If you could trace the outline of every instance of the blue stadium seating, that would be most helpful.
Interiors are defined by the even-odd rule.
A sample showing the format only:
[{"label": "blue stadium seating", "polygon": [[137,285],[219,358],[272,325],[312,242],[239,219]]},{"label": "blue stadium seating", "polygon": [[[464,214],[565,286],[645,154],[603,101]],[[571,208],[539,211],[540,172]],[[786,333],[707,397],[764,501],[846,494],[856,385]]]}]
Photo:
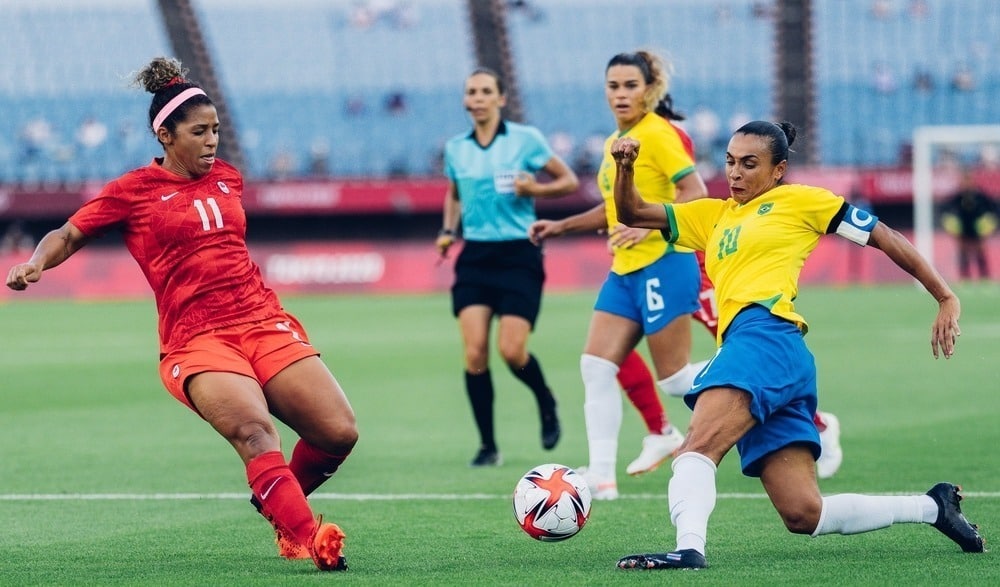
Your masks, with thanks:
[{"label": "blue stadium seating", "polygon": [[[129,75],[154,55],[166,54],[168,45],[155,8],[155,0],[118,1],[96,0],[68,3],[46,0],[4,0],[0,5],[0,38],[4,38],[4,51],[0,51],[0,159],[0,180],[34,183],[105,179],[146,161],[155,151],[151,133],[146,132],[149,95],[129,87]],[[52,129],[51,142],[36,155],[28,154],[20,136],[24,125],[33,120],[46,120]],[[74,135],[83,120],[92,116],[108,128],[108,138],[102,145],[89,150],[76,143]]]},{"label": "blue stadium seating", "polygon": [[[445,140],[469,126],[460,102],[463,80],[475,65],[464,0],[407,0],[371,2],[384,10],[361,23],[355,13],[365,2],[314,0],[194,0],[245,150],[250,176],[269,177],[273,160],[286,153],[295,161],[293,174],[307,173],[314,150],[331,173],[342,176],[428,175],[438,173],[438,155]],[[0,3],[0,32],[5,44],[0,67],[0,182],[102,180],[145,162],[159,150],[146,127],[148,95],[127,86],[128,75],[154,55],[171,54],[155,0],[5,0]],[[614,127],[603,97],[603,68],[612,54],[646,47],[657,51],[674,63],[672,89],[678,109],[689,115],[702,108],[715,112],[723,125],[736,112],[770,119],[772,110],[773,34],[767,3],[748,0],[634,0],[626,4],[602,0],[536,0],[510,14],[510,38],[526,119],[548,133],[566,133],[579,145],[590,135],[607,135]],[[802,130],[816,136],[825,165],[895,165],[917,125],[996,123],[1000,118],[1000,60],[1000,4],[993,0],[920,0],[928,13],[920,18],[910,13],[911,0],[877,0],[890,8],[882,17],[872,14],[873,0],[815,1],[814,38],[819,128]],[[41,153],[27,154],[19,136],[23,126],[37,117],[49,121],[55,138]],[[88,150],[75,144],[74,134],[81,121],[96,116],[110,131],[104,145]],[[950,75],[961,65],[968,67],[977,84],[973,91],[958,91],[949,86]],[[879,93],[871,80],[877,64],[896,75],[897,90]],[[912,89],[912,76],[917,69],[926,70],[937,84],[923,93]],[[394,115],[383,108],[387,95],[398,92],[405,96],[406,112]],[[719,145],[700,145],[699,151],[719,162]]]},{"label": "blue stadium seating", "polygon": [[[992,97],[1000,87],[1000,66],[994,57],[1000,49],[1000,4],[987,0],[893,0],[878,2],[888,11],[880,16],[873,13],[874,0],[847,0],[836,2],[815,2],[815,46],[821,156],[824,163],[835,165],[892,165],[900,163],[900,153],[910,143],[915,126],[935,124],[994,124],[1000,120],[1000,106]],[[950,87],[950,80],[957,68],[965,64],[978,84],[974,91],[961,92]],[[874,70],[881,65],[894,79],[895,91],[878,91],[873,82]],[[927,72],[935,86],[925,91],[914,90],[914,75],[919,70]],[[912,10],[916,5],[926,10],[916,15]]]},{"label": "blue stadium seating", "polygon": [[[741,111],[760,118],[770,110],[770,93],[772,33],[768,20],[750,16],[749,2],[728,0],[723,2],[640,0],[624,3],[590,0],[552,0],[534,3],[540,13],[511,13],[511,38],[528,120],[546,132],[566,133],[579,145],[590,135],[607,136],[615,127],[603,95],[604,67],[614,54],[649,48],[672,64],[671,91],[676,109],[689,116],[697,109],[707,109],[715,113],[724,127],[731,115]],[[721,160],[720,145],[698,144],[699,155],[712,160]],[[740,54],[740,60],[725,58],[727,54]]]},{"label": "blue stadium seating", "polygon": [[[433,153],[450,137],[468,126],[461,101],[463,79],[473,67],[472,42],[468,35],[464,1],[428,0],[401,4],[400,11],[385,13],[365,27],[353,22],[350,13],[363,3],[334,3],[315,0],[296,0],[280,3],[262,0],[230,1],[202,0],[197,5],[240,131],[257,138],[247,151],[252,170],[266,177],[269,163],[279,152],[292,152],[301,169],[310,158],[309,149],[316,141],[330,145],[328,167],[340,175],[388,175],[394,170],[423,175],[433,172]],[[394,116],[383,109],[386,97],[395,91],[404,94],[406,111]],[[362,113],[350,115],[344,105],[354,97],[365,105]]]}]

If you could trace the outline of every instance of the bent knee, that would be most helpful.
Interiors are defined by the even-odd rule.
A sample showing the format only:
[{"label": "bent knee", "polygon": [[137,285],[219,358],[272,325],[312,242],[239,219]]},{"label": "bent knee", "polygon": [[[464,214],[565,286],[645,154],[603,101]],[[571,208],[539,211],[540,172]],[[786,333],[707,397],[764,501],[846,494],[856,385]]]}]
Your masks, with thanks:
[{"label": "bent knee", "polygon": [[359,431],[354,418],[344,418],[326,426],[316,435],[306,433],[302,436],[312,444],[328,453],[335,454],[347,454],[352,450],[359,440]]},{"label": "bent knee", "polygon": [[778,512],[786,528],[790,533],[809,535],[813,534],[819,523],[822,508],[821,504],[802,503],[792,507],[787,507]]},{"label": "bent knee", "polygon": [[238,448],[240,452],[254,455],[278,449],[280,445],[277,431],[272,422],[252,421],[247,421],[234,426],[232,430],[224,434],[231,443]]},{"label": "bent knee", "polygon": [[482,374],[487,368],[489,355],[487,350],[474,347],[467,347],[465,350],[465,362],[467,371],[473,374]]},{"label": "bent knee", "polygon": [[359,439],[359,432],[356,423],[353,419],[348,423],[346,423],[339,427],[334,436],[335,439],[338,444],[350,450],[356,445]]},{"label": "bent knee", "polygon": [[520,346],[515,347],[501,347],[497,350],[504,362],[512,369],[520,369],[526,364],[528,355],[526,349]]},{"label": "bent knee", "polygon": [[692,452],[700,454],[719,464],[736,442],[729,439],[730,434],[725,434],[722,428],[716,429],[714,425],[698,427],[694,425],[690,426],[681,445],[677,451],[678,455],[688,452]]}]

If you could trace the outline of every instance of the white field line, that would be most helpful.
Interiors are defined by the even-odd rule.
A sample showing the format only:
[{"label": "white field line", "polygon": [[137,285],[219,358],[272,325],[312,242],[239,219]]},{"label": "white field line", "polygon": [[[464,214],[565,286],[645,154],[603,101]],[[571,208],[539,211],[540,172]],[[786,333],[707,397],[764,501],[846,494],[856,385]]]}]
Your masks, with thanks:
[{"label": "white field line", "polygon": [[[243,493],[95,493],[91,494],[79,493],[51,494],[0,494],[0,501],[159,501],[182,500],[248,500],[249,492]],[[470,501],[507,500],[512,497],[508,494],[361,494],[337,493],[318,493],[309,496],[309,500],[376,501]],[[766,493],[720,493],[716,498],[728,500],[767,499]],[[620,499],[643,500],[665,500],[665,493],[646,494],[622,494]],[[965,498],[1000,498],[1000,492],[974,492],[962,491]],[[875,493],[870,495],[914,495],[907,492],[892,492],[890,493]]]}]

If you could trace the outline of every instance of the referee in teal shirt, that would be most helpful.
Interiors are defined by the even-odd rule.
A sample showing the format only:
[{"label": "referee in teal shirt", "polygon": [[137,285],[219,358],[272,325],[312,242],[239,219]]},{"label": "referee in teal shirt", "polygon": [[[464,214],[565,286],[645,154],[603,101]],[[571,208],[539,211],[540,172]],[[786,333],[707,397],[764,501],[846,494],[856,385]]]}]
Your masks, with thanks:
[{"label": "referee in teal shirt", "polygon": [[[503,84],[496,72],[480,67],[466,79],[463,103],[473,122],[473,129],[446,142],[443,163],[449,182],[443,210],[443,226],[435,243],[443,258],[454,243],[460,225],[465,243],[455,263],[455,279],[452,289],[452,309],[459,322],[464,348],[466,390],[480,437],[480,446],[470,466],[499,466],[502,460],[494,430],[494,389],[488,363],[490,331],[494,316],[497,320],[497,349],[514,376],[530,388],[537,402],[541,424],[541,445],[547,451],[555,447],[561,435],[555,398],[546,382],[538,360],[528,350],[528,339],[538,317],[545,274],[541,249],[528,239],[528,228],[536,218],[534,198],[563,196],[576,190],[579,183],[575,173],[553,151],[538,128],[503,120],[500,112],[506,101]],[[534,175],[542,171],[549,179],[539,183]]]}]

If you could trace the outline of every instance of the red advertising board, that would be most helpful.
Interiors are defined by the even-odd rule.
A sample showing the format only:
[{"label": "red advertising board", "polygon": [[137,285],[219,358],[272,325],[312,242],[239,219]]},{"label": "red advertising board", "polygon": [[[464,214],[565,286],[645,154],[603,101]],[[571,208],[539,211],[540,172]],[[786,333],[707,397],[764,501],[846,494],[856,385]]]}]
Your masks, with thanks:
[{"label": "red advertising board", "polygon": [[[244,195],[245,208],[250,214],[279,215],[310,213],[326,215],[423,213],[435,213],[441,209],[447,183],[441,178],[396,180],[365,180],[335,179],[320,181],[247,182]],[[911,202],[912,196],[912,175],[909,169],[858,170],[847,168],[797,168],[789,173],[788,181],[823,186],[845,196],[854,193],[875,204]],[[0,186],[0,219],[66,218],[102,187],[98,182],[63,187],[49,186],[30,187]],[[593,178],[582,178],[580,191],[562,198],[538,200],[538,210],[573,211],[586,209],[602,201]],[[933,191],[936,198],[946,197],[958,186],[958,169],[935,171]],[[976,171],[977,182],[989,193],[1000,197],[1000,170]],[[728,197],[726,178],[720,174],[707,181],[711,196]]]},{"label": "red advertising board", "polygon": [[[283,294],[394,293],[447,293],[453,277],[453,257],[440,263],[432,242],[351,241],[347,242],[310,242],[260,246],[251,246],[251,252],[269,286]],[[91,245],[60,266],[45,272],[41,281],[22,293],[0,287],[0,303],[17,299],[60,298],[98,299],[103,298],[137,298],[151,295],[141,272],[124,248]],[[896,267],[879,251],[861,248],[842,239],[831,237],[822,240],[803,270],[801,284],[833,284],[903,282],[910,280],[909,276]],[[599,287],[608,272],[611,260],[602,237],[554,239],[545,246],[546,287],[548,291],[592,289]],[[953,239],[941,234],[935,243],[937,263],[946,278],[955,279]],[[4,270],[28,257],[28,252],[15,255],[0,255],[0,266]],[[991,241],[991,254],[1000,257],[1000,239],[1000,235]]]}]

